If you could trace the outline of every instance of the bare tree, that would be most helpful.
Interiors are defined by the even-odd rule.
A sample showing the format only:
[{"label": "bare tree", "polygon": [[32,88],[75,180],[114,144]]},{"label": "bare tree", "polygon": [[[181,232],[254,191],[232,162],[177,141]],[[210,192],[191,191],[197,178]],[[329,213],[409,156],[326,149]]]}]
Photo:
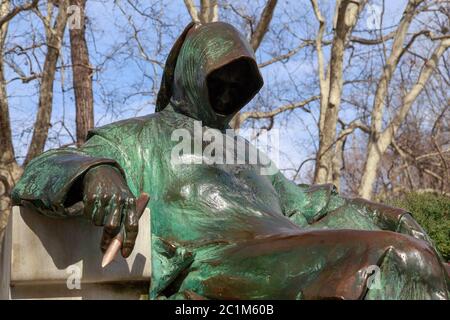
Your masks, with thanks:
[{"label": "bare tree", "polygon": [[34,10],[41,19],[45,27],[47,50],[40,86],[38,110],[34,127],[33,134],[25,160],[24,165],[28,164],[33,158],[43,152],[51,123],[50,122],[53,104],[53,88],[57,64],[60,53],[63,38],[68,16],[67,9],[69,4],[69,0],[60,0],[58,7],[58,13],[56,17],[54,25],[50,25],[54,6],[50,1],[47,6],[47,15],[43,16],[39,9],[35,8]]},{"label": "bare tree", "polygon": [[[43,15],[38,6],[39,1],[36,0],[10,9],[11,1],[2,1],[0,8],[0,23],[1,27],[0,36],[0,143],[2,147],[2,152],[0,156],[0,216],[1,220],[0,229],[1,231],[9,215],[11,204],[9,194],[22,173],[22,166],[17,162],[14,151],[7,92],[6,88],[7,82],[5,75],[5,44],[9,21],[22,12],[32,10],[43,22],[46,33],[46,43],[47,50],[43,69],[41,74],[28,77],[20,74],[20,68],[16,68],[14,63],[9,63],[20,75],[19,79],[25,83],[36,79],[40,79],[38,112],[35,120],[32,140],[23,164],[27,163],[44,150],[45,144],[50,126],[50,119],[53,101],[53,85],[67,18],[68,0],[58,2],[58,13],[52,26],[52,18],[55,5],[49,1],[47,5],[47,14]],[[38,45],[31,45],[32,49]]]},{"label": "bare tree", "polygon": [[74,9],[72,14],[79,14],[79,25],[73,26],[69,30],[72,65],[73,82],[76,110],[76,137],[78,146],[82,145],[86,139],[88,131],[94,126],[94,115],[92,79],[93,71],[89,61],[89,55],[88,48],[85,36],[86,29],[85,22],[85,16],[86,0],[71,0],[69,5]]},{"label": "bare tree", "polygon": [[[2,44],[0,58],[0,142],[5,151],[0,157],[1,184],[10,190],[25,164],[47,147],[83,143],[87,130],[93,126],[93,101],[95,96],[97,125],[149,112],[154,105],[165,58],[176,36],[189,20],[203,23],[221,20],[232,23],[246,35],[255,51],[266,84],[254,100],[234,118],[232,124],[236,129],[252,127],[259,129],[295,129],[296,133],[291,149],[300,154],[295,160],[287,159],[281,169],[298,182],[334,183],[346,194],[369,196],[373,189],[380,194],[405,190],[433,189],[448,194],[449,159],[448,144],[448,99],[444,93],[449,89],[446,17],[450,16],[443,2],[435,0],[409,1],[402,15],[389,22],[389,27],[383,27],[383,20],[378,29],[366,29],[364,24],[370,0],[328,2],[324,1],[282,2],[268,0],[246,1],[184,0],[186,10],[173,10],[173,1],[157,0],[142,2],[134,0],[89,2],[77,0],[39,2],[29,0],[18,7],[3,1],[0,22],[2,30]],[[20,101],[6,94],[18,84],[30,84],[28,103],[38,104],[36,120],[31,113],[26,128],[19,130],[13,126],[21,120],[10,108],[20,108]],[[64,43],[64,27],[72,11],[61,10],[75,4],[81,8],[81,29],[71,28],[69,32],[70,48]],[[20,24],[30,23],[31,32],[5,36],[10,19]],[[105,7],[101,19],[93,12],[85,26],[84,15],[85,4]],[[66,95],[75,100],[76,113],[73,119],[70,111],[65,114]],[[103,14],[111,14],[110,20],[114,25],[103,26],[94,19],[105,20]],[[65,73],[70,59],[73,77],[67,86]],[[113,41],[102,41],[103,34],[114,29]],[[35,13],[25,16],[24,10],[31,10]],[[120,76],[131,69],[136,72],[128,72],[126,79]],[[442,24],[441,31],[431,25]],[[427,126],[417,126],[426,120]]]},{"label": "bare tree", "polygon": [[[187,9],[193,21],[196,22],[206,23],[218,21],[219,19],[219,5],[217,0],[200,0],[200,11],[196,8],[193,0],[184,0]],[[252,48],[256,51],[268,30],[277,2],[277,0],[268,0],[261,14],[259,21],[258,21],[255,29],[251,28],[250,41]]]},{"label": "bare tree", "polygon": [[206,23],[218,21],[219,17],[219,13],[218,2],[217,0],[200,0],[200,11],[196,8],[193,0],[184,0],[187,9],[193,21],[196,22]]},{"label": "bare tree", "polygon": [[378,83],[371,114],[371,129],[367,149],[365,164],[359,190],[360,197],[371,198],[378,168],[383,155],[393,140],[397,132],[415,101],[423,89],[444,53],[450,45],[450,35],[441,38],[430,56],[426,58],[422,65],[420,73],[414,85],[404,94],[402,104],[395,114],[391,118],[388,124],[383,129],[383,119],[387,92],[389,84],[401,58],[417,38],[421,35],[429,36],[431,40],[435,38],[428,30],[422,30],[412,35],[407,44],[405,44],[406,36],[413,17],[419,13],[418,7],[425,1],[409,0],[394,36],[390,53],[384,66],[382,75]]},{"label": "bare tree", "polygon": [[[375,184],[377,188],[377,197],[382,199],[395,197],[405,192],[432,192],[438,194],[450,195],[449,173],[450,160],[449,101],[446,79],[450,74],[436,72],[429,80],[424,89],[424,94],[418,97],[416,106],[412,107],[384,155],[378,169],[379,173]],[[422,106],[427,106],[426,113],[421,110]]]},{"label": "bare tree", "polygon": [[277,0],[268,0],[263,10],[259,21],[254,31],[251,35],[250,42],[252,49],[256,51],[259,47],[264,37],[268,30],[270,22],[271,22],[273,15],[277,2]]},{"label": "bare tree", "polygon": [[8,218],[11,207],[11,201],[9,196],[12,188],[22,173],[22,170],[16,161],[12,138],[11,126],[7,91],[6,86],[5,68],[4,57],[5,45],[8,29],[9,21],[21,12],[33,9],[37,6],[38,2],[37,0],[28,3],[11,9],[11,1],[3,0],[0,5],[0,146],[1,150],[0,155],[0,243],[2,238],[3,228]]},{"label": "bare tree", "polygon": [[[251,45],[254,51],[258,49],[263,39],[267,32],[277,4],[277,0],[268,0],[265,5],[262,11],[259,19],[256,24],[256,28],[252,28],[256,21],[247,17],[247,22],[251,25],[249,39]],[[186,7],[193,21],[198,22],[205,23],[218,21],[219,6],[217,0],[200,0],[200,10],[198,11],[192,0],[184,0]],[[243,122],[249,119],[272,119],[277,115],[283,112],[304,106],[309,102],[316,99],[311,98],[303,101],[279,107],[278,109],[263,113],[260,111],[255,113],[247,112],[245,114],[239,113],[233,118],[231,125],[233,128],[238,129]]]},{"label": "bare tree", "polygon": [[366,1],[353,1],[341,0],[336,3],[335,13],[334,32],[329,63],[327,69],[325,66],[324,55],[322,49],[322,45],[326,22],[321,12],[316,0],[311,0],[315,15],[319,23],[319,30],[316,39],[316,48],[318,57],[318,68],[321,97],[321,101],[319,125],[319,148],[316,159],[314,182],[320,184],[334,181],[336,184],[336,176],[333,180],[333,162],[335,150],[334,146],[336,138],[336,129],[340,107],[343,83],[343,68],[345,48],[348,38],[356,24],[358,18],[364,7]]}]

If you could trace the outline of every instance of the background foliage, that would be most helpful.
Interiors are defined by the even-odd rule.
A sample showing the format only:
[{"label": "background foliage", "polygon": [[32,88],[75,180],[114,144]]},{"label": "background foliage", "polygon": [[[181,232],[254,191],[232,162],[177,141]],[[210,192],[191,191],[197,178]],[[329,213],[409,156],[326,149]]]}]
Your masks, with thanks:
[{"label": "background foliage", "polygon": [[399,198],[388,201],[391,205],[404,208],[412,213],[417,222],[425,229],[433,240],[437,248],[441,253],[446,261],[450,261],[450,197],[448,197],[431,193],[408,193]]}]

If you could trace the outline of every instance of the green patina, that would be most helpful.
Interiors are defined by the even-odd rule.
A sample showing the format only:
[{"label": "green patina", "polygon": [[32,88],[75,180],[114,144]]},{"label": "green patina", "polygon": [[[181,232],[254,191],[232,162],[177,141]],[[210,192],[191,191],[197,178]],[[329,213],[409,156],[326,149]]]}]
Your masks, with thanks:
[{"label": "green patina", "polygon": [[[65,217],[67,204],[82,199],[82,192],[76,187],[86,171],[99,164],[115,166],[121,170],[132,193],[137,196],[143,191],[150,195],[152,242],[152,275],[150,298],[185,298],[189,297],[257,299],[261,298],[294,299],[338,298],[448,298],[448,277],[432,246],[426,243],[427,236],[406,211],[354,199],[345,199],[330,185],[313,186],[297,185],[287,179],[278,171],[273,175],[260,175],[261,164],[226,165],[216,164],[179,164],[171,162],[171,151],[180,141],[171,139],[174,130],[182,128],[194,136],[194,120],[202,120],[204,126],[219,129],[223,135],[228,122],[242,105],[225,115],[217,114],[210,102],[207,80],[209,72],[244,57],[250,66],[244,74],[235,69],[250,91],[243,90],[239,102],[246,102],[261,88],[262,82],[250,46],[235,29],[223,22],[201,26],[190,26],[170,56],[163,83],[164,93],[159,99],[169,103],[158,106],[158,112],[148,116],[121,121],[91,131],[88,141],[79,149],[67,148],[48,151],[29,164],[13,192],[13,200],[17,205],[29,200],[40,213],[51,216]],[[371,265],[380,269],[379,286],[366,288],[369,276],[363,272]],[[201,147],[188,155],[200,157],[205,156]],[[228,89],[226,80],[222,89]],[[404,234],[394,233],[400,229]]]}]

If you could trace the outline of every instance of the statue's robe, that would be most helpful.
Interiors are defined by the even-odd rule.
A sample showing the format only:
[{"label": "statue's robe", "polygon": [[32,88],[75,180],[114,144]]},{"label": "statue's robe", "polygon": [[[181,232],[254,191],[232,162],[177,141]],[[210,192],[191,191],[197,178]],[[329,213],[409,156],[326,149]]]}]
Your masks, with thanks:
[{"label": "statue's robe", "polygon": [[[405,210],[389,207],[359,199],[346,199],[340,196],[332,185],[309,186],[293,184],[278,171],[272,175],[261,175],[261,164],[226,165],[201,163],[191,164],[173,162],[172,151],[180,142],[171,135],[178,129],[183,129],[194,139],[195,120],[203,120],[203,131],[211,127],[219,130],[223,136],[229,120],[263,85],[250,45],[230,26],[219,22],[199,27],[190,25],[176,43],[169,56],[155,114],[114,123],[91,131],[86,143],[80,149],[66,148],[48,151],[30,162],[13,192],[14,204],[30,205],[40,213],[53,217],[67,217],[74,213],[69,208],[82,199],[81,182],[86,171],[97,165],[111,165],[120,169],[132,193],[137,197],[142,191],[150,194],[152,258],[151,298],[172,298],[297,299],[340,298],[350,299],[399,298],[448,299],[448,276],[427,235]],[[241,95],[233,100],[235,109],[226,115],[216,113],[209,96],[216,94],[208,85],[208,76],[223,67],[234,66],[237,61],[246,88],[239,87]],[[193,159],[205,158],[204,147],[183,155]]]}]

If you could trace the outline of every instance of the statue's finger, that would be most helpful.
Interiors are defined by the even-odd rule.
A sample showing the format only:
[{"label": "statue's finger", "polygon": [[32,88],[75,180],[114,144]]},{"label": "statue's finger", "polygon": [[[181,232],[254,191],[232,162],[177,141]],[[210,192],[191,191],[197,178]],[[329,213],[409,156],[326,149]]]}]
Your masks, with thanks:
[{"label": "statue's finger", "polygon": [[135,242],[138,234],[139,226],[139,220],[146,208],[150,198],[147,193],[141,193],[140,197],[135,201],[135,205],[131,205],[131,214],[125,216],[125,224],[124,222],[125,230],[125,235],[123,244],[122,249],[122,255],[127,258],[131,253],[135,245]]},{"label": "statue's finger", "polygon": [[122,246],[122,256],[126,258],[130,255],[134,247],[138,232],[139,226],[139,216],[136,210],[136,203],[134,202],[129,204],[127,213],[124,218],[124,238]]},{"label": "statue's finger", "polygon": [[94,217],[95,198],[94,195],[90,194],[86,194],[84,198],[84,216],[91,221],[93,221]]},{"label": "statue's finger", "polygon": [[[115,257],[117,253],[121,248],[124,241],[125,235],[125,230],[126,229],[122,228],[118,235],[111,241],[107,248],[102,260],[102,267],[106,267]],[[145,210],[149,200],[149,195],[145,193],[141,193],[140,197],[136,201],[136,211],[139,219],[142,215]],[[132,247],[131,250],[127,249],[122,254],[129,256],[130,253],[131,255]]]},{"label": "statue's finger", "polygon": [[108,209],[107,207],[108,205],[109,199],[108,199],[103,195],[99,195],[95,197],[93,208],[93,212],[92,213],[94,225],[99,226],[103,226],[104,224],[105,216]]},{"label": "statue's finger", "polygon": [[105,217],[104,223],[105,229],[109,234],[117,235],[120,230],[122,220],[123,212],[123,208],[124,204],[122,203],[120,199],[114,197],[114,198],[110,200]]},{"label": "statue's finger", "polygon": [[121,229],[121,213],[122,209],[119,201],[114,200],[110,207],[110,212],[107,216],[103,230],[103,233],[101,242],[101,246],[102,252],[105,252],[109,245],[112,239],[117,236]]}]

